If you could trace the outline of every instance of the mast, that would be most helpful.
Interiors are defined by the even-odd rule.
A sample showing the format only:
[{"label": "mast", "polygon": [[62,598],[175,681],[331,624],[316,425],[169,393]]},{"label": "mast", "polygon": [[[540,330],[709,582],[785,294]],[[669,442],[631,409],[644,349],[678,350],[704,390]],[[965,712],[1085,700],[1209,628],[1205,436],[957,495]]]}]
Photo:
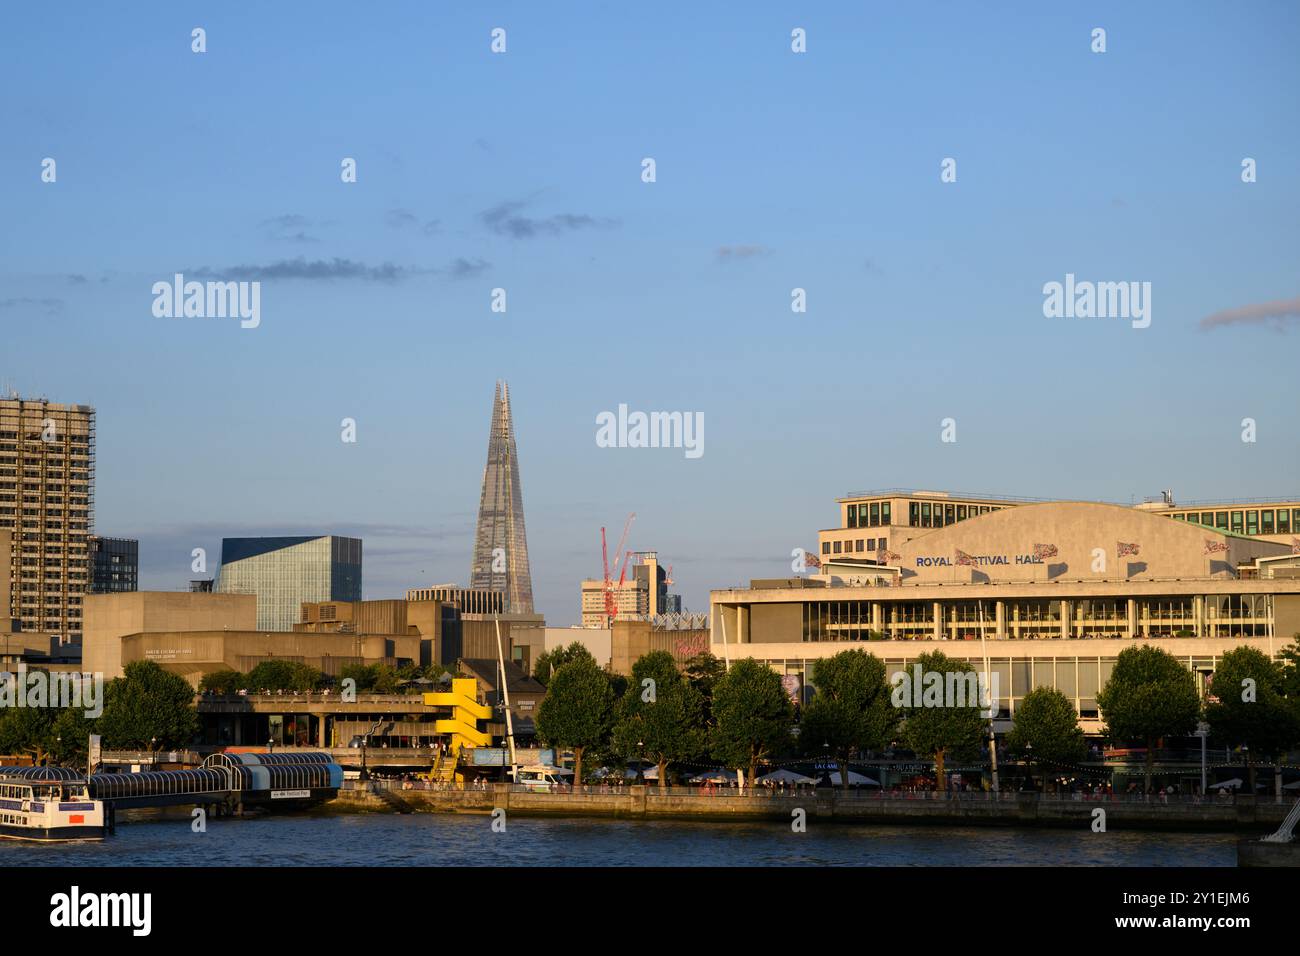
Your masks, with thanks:
[{"label": "mast", "polygon": [[503,647],[499,623],[499,615],[494,615],[494,620],[498,649],[499,677],[502,696],[504,704],[507,729],[507,738],[509,750],[511,771],[510,775],[514,779],[517,765],[512,719],[508,694],[507,680],[504,665]]}]

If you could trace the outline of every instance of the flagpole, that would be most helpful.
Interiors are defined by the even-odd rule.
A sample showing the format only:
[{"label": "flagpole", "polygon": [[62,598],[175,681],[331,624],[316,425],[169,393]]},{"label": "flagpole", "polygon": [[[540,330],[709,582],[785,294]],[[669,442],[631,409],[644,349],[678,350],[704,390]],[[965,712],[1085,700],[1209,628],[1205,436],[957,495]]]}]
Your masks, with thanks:
[{"label": "flagpole", "polygon": [[992,790],[995,795],[1000,792],[996,750],[996,741],[994,727],[994,713],[990,672],[990,664],[985,637],[984,621],[982,610],[982,599],[977,599],[977,607],[979,622],[980,638],[984,664],[985,683],[989,698],[989,746],[991,766],[991,780]]}]

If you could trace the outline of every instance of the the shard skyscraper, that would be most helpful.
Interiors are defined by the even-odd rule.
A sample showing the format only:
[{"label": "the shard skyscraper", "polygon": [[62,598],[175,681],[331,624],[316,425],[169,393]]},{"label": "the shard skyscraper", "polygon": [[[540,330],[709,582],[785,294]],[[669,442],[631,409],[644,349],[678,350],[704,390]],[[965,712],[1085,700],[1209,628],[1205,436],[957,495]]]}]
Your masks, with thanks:
[{"label": "the shard skyscraper", "polygon": [[483,479],[470,583],[470,587],[504,591],[506,612],[532,614],[534,609],[517,452],[507,384],[497,381],[487,456]]}]

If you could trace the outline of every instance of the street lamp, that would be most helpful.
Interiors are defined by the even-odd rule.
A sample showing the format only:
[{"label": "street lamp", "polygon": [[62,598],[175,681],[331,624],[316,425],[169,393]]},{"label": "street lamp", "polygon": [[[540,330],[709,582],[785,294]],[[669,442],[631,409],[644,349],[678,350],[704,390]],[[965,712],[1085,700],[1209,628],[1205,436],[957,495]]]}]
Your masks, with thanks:
[{"label": "street lamp", "polygon": [[1201,776],[1200,793],[1203,800],[1207,792],[1207,767],[1206,763],[1207,755],[1207,740],[1210,729],[1209,723],[1202,721],[1198,722],[1195,735],[1201,738]]},{"label": "street lamp", "polygon": [[150,762],[151,766],[156,766],[156,749],[157,737],[151,737],[150,744],[151,761]]}]

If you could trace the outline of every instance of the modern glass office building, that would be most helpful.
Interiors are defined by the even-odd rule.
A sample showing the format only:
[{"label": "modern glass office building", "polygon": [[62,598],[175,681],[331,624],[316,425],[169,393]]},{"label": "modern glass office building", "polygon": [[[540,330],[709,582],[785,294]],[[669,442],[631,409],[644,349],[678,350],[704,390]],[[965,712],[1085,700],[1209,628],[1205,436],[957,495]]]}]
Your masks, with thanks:
[{"label": "modern glass office building", "polygon": [[90,593],[103,593],[132,592],[138,590],[139,570],[139,545],[137,540],[97,536],[89,537],[89,551],[91,566]]},{"label": "modern glass office building", "polygon": [[254,593],[257,598],[257,627],[262,630],[290,631],[299,620],[303,602],[338,601],[359,601],[362,597],[362,540],[325,534],[321,536],[232,538],[223,539],[221,567],[217,587],[219,593]]}]

